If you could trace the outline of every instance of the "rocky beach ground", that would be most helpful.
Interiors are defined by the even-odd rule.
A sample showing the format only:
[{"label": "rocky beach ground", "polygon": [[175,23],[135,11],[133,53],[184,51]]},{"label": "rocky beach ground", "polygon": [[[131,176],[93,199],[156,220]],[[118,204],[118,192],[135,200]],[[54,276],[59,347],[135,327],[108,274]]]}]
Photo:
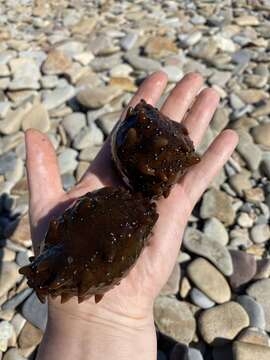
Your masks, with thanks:
[{"label": "rocky beach ground", "polygon": [[202,154],[217,134],[227,127],[235,129],[241,137],[237,149],[195,208],[184,236],[182,250],[169,280],[156,301],[154,310],[158,336],[158,360],[270,360],[270,225],[270,99],[269,95],[270,47],[270,1],[266,0],[128,1],[0,0],[0,270],[0,359],[9,360],[34,359],[36,349],[41,340],[46,325],[47,307],[41,304],[17,269],[28,262],[28,257],[32,255],[28,215],[28,197],[25,166],[24,130],[34,128],[47,133],[57,151],[64,188],[71,188],[92,161],[118,119],[122,109],[128,102],[143,79],[155,70],[163,70],[168,74],[169,82],[163,101],[176,82],[187,72],[198,71],[204,76],[206,83],[216,89],[221,97],[221,103],[198,151]]}]

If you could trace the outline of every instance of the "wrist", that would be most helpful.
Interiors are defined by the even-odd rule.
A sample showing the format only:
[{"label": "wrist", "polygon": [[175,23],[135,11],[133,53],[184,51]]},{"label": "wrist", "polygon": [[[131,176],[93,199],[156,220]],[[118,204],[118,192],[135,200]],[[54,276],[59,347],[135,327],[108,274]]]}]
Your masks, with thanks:
[{"label": "wrist", "polygon": [[84,306],[78,305],[79,312],[75,312],[75,299],[73,304],[68,305],[73,308],[67,310],[66,305],[60,305],[54,301],[49,303],[49,313],[47,326],[43,341],[40,347],[38,360],[83,359],[99,360],[109,357],[112,359],[145,359],[149,360],[156,359],[156,336],[152,310],[147,316],[137,318],[133,318],[117,313],[91,302],[87,302]]}]

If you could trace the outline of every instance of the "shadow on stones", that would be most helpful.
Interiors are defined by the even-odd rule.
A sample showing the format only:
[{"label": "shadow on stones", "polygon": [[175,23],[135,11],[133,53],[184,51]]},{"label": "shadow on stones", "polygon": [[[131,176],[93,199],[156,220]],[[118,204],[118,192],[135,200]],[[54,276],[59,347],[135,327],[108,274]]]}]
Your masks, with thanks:
[{"label": "shadow on stones", "polygon": [[17,227],[19,222],[20,217],[19,215],[21,214],[12,214],[11,207],[12,209],[12,202],[14,201],[7,193],[3,193],[0,197],[0,275],[2,272],[3,264],[4,250],[5,246],[6,248],[8,238],[13,234]]}]

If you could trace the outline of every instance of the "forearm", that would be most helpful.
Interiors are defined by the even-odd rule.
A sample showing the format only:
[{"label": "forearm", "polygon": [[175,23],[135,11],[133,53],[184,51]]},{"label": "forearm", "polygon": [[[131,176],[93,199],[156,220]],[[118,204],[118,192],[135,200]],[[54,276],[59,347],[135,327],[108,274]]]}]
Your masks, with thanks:
[{"label": "forearm", "polygon": [[53,318],[49,316],[48,325],[38,352],[37,360],[81,360],[97,360],[101,359],[103,360],[107,358],[121,360],[127,359],[132,360],[138,359],[143,360],[153,360],[157,358],[156,350],[157,346],[155,329],[153,320],[141,323],[127,322],[111,320],[93,316],[90,321],[85,321],[61,316]]}]

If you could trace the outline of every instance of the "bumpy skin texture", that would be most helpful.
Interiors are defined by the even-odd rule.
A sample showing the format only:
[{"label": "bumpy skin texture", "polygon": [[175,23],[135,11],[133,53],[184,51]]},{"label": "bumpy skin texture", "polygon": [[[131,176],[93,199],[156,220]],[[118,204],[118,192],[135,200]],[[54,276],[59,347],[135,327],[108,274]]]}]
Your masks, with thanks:
[{"label": "bumpy skin texture", "polygon": [[54,297],[61,295],[61,303],[65,302],[77,295],[79,303],[95,295],[96,302],[100,301],[104,293],[116,285],[130,271],[146,244],[152,229],[158,218],[155,204],[138,194],[133,194],[128,190],[121,188],[106,187],[84,195],[81,197],[57,219],[51,221],[49,227],[41,254],[35,258],[31,258],[32,263],[20,269],[20,273],[27,275],[29,287],[34,288],[40,300],[44,303],[47,295]]},{"label": "bumpy skin texture", "polygon": [[121,122],[112,135],[112,157],[126,184],[136,191],[142,192],[146,196],[153,198],[157,198],[161,196],[167,197],[169,195],[171,188],[185,172],[188,167],[195,164],[200,160],[198,156],[194,151],[193,143],[189,137],[187,129],[181,124],[170,119],[161,113],[154,107],[141,100],[134,109],[129,107],[125,120]]}]

